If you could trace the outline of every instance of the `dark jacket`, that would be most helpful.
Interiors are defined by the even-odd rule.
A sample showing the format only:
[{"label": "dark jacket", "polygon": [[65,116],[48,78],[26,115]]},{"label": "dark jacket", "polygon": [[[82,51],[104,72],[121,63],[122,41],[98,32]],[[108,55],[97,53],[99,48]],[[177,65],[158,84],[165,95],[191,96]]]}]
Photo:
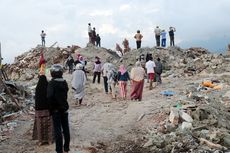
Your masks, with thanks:
[{"label": "dark jacket", "polygon": [[48,110],[49,108],[49,106],[47,100],[47,90],[48,82],[45,75],[41,75],[40,77],[39,75],[39,80],[36,87],[35,92],[35,110]]},{"label": "dark jacket", "polygon": [[169,31],[169,36],[172,37],[174,37],[174,31],[172,30]]},{"label": "dark jacket", "polygon": [[161,62],[159,61],[157,61],[155,62],[156,66],[154,69],[156,70],[154,70],[155,72],[156,73],[161,74],[163,70],[163,67]]},{"label": "dark jacket", "polygon": [[71,59],[67,59],[66,65],[67,64],[68,66],[72,66],[74,63],[74,59],[72,57]]},{"label": "dark jacket", "polygon": [[68,102],[67,101],[68,85],[66,81],[62,78],[52,78],[50,82],[48,83],[47,94],[48,101],[49,105],[49,108],[52,114],[53,111],[63,112],[67,111],[69,108]]},{"label": "dark jacket", "polygon": [[121,72],[118,72],[118,81],[126,81],[130,80],[129,73],[126,71],[122,76]]}]

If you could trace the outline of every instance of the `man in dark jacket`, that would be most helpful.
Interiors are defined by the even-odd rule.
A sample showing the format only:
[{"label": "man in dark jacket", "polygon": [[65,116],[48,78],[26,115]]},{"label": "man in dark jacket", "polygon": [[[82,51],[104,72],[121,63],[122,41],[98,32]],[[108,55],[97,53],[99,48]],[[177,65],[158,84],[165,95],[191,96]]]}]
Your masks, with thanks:
[{"label": "man in dark jacket", "polygon": [[157,61],[155,62],[156,66],[155,68],[156,82],[161,84],[162,83],[161,76],[163,69],[163,68],[160,58],[157,58]]},{"label": "man in dark jacket", "polygon": [[[64,153],[67,153],[69,150],[70,138],[69,126],[68,115],[68,111],[69,107],[67,99],[68,89],[68,85],[66,81],[62,77],[63,73],[63,69],[61,65],[59,64],[55,64],[51,67],[50,71],[52,78],[50,82],[48,84],[47,91],[47,95],[49,106],[49,108],[53,118],[53,122],[54,130],[56,145],[56,152],[59,153],[63,153],[63,149],[64,149]],[[64,148],[63,145],[63,135],[64,137]]]},{"label": "man in dark jacket", "polygon": [[101,39],[99,35],[100,34],[97,34],[96,39],[96,45],[97,47],[101,47]]}]

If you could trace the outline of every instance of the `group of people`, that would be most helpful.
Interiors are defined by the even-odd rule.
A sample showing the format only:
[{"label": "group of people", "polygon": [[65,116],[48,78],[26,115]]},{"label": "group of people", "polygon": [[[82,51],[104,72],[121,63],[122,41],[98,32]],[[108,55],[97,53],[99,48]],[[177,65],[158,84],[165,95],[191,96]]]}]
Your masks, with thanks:
[{"label": "group of people", "polygon": [[[68,117],[68,113],[69,105],[67,100],[68,90],[68,85],[66,81],[62,76],[64,71],[63,67],[59,64],[55,64],[51,66],[50,72],[52,79],[48,82],[46,77],[45,72],[44,64],[42,64],[40,72],[38,81],[35,92],[35,116],[33,132],[33,139],[39,141],[39,145],[48,144],[52,144],[55,140],[56,148],[56,153],[68,153],[69,149],[70,141],[70,134]],[[64,137],[64,142],[63,140]]]},{"label": "group of people", "polygon": [[[56,153],[68,153],[70,142],[70,134],[68,116],[69,105],[67,99],[68,92],[69,88],[67,83],[63,76],[64,71],[63,66],[59,64],[51,65],[50,72],[52,79],[48,82],[45,73],[45,68],[44,64],[41,64],[40,68],[39,79],[36,87],[35,96],[35,117],[33,133],[33,139],[39,140],[39,145],[45,144],[52,144],[55,140],[56,146]],[[118,70],[115,65],[111,63],[110,59],[107,59],[105,63],[102,64],[99,57],[96,56],[93,69],[93,78],[92,83],[96,82],[100,85],[100,79],[102,74],[105,94],[111,93],[113,99],[118,99],[118,91],[120,94],[120,99],[125,100],[129,97],[133,100],[141,101],[142,99],[143,89],[146,76],[149,83],[149,89],[152,90],[154,80],[161,83],[162,64],[159,57],[154,63],[152,54],[148,53],[146,56],[146,60],[144,63],[143,60],[145,55],[143,54],[138,58],[134,66],[129,73],[125,66],[121,64]],[[72,76],[71,87],[74,93],[74,97],[77,105],[83,105],[83,99],[85,95],[85,86],[87,79],[86,74],[84,69],[86,62],[80,54],[77,54],[76,62],[71,55],[67,58],[73,63],[71,69]],[[131,87],[130,92],[130,96],[128,96],[128,82],[130,82]],[[44,60],[39,60],[44,63]]]},{"label": "group of people", "polygon": [[130,76],[124,65],[120,65],[119,69],[117,71],[116,66],[111,63],[109,59],[108,58],[104,64],[102,64],[99,57],[96,57],[96,61],[94,62],[93,77],[93,82],[94,84],[97,78],[97,83],[100,84],[101,73],[102,74],[104,85],[104,89],[106,94],[111,93],[113,99],[116,99],[118,95],[117,92],[116,86],[119,85],[120,96],[123,100],[127,98],[127,82],[130,81],[131,83],[131,99],[140,100],[142,99],[142,93],[144,84],[144,80],[146,76],[149,83],[149,89],[152,90],[153,88],[153,82],[156,82],[160,84],[162,83],[161,79],[161,75],[163,68],[160,58],[157,58],[156,62],[153,61],[153,59],[152,54],[148,53],[146,56],[146,61],[143,61],[144,58],[144,54],[137,58],[137,61],[134,68],[131,69]]},{"label": "group of people", "polygon": [[[160,47],[161,44],[161,47],[166,47],[166,39],[167,33],[165,30],[161,30],[159,27],[160,26],[156,26],[155,30],[154,30],[156,42],[156,46],[159,47]],[[169,32],[168,32],[170,40],[170,46],[174,46],[175,45],[174,40],[174,32],[177,30],[173,27],[169,27]]]},{"label": "group of people", "polygon": [[91,23],[88,23],[88,29],[89,43],[93,43],[91,44],[98,46],[96,47],[101,47],[101,39],[99,35],[100,34],[96,34],[96,29],[94,26],[92,30]]}]

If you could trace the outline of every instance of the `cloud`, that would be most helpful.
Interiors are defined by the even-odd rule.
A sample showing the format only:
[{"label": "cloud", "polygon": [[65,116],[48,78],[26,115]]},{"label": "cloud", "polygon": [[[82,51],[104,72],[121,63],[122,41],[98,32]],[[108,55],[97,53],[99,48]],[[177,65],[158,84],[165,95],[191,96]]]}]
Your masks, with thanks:
[{"label": "cloud", "polygon": [[100,28],[99,33],[102,35],[112,34],[116,34],[119,30],[120,29],[116,28],[111,24],[102,24],[102,26]]},{"label": "cloud", "polygon": [[113,15],[113,11],[111,10],[96,10],[92,11],[89,15],[94,17],[97,16],[107,16],[105,17],[112,16]]},{"label": "cloud", "polygon": [[126,11],[131,9],[131,6],[128,4],[123,4],[125,5],[121,5],[119,9],[121,11]]}]

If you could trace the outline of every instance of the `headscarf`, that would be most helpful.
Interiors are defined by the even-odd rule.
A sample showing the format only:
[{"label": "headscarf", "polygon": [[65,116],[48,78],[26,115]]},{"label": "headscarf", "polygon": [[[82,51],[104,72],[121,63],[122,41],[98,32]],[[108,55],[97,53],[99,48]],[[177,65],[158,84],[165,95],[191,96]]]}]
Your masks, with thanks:
[{"label": "headscarf", "polygon": [[82,70],[83,69],[83,65],[80,63],[79,62],[76,66],[77,71],[78,70]]},{"label": "headscarf", "polygon": [[119,72],[121,72],[121,75],[126,74],[124,73],[128,70],[126,70],[124,65],[120,65]]}]

